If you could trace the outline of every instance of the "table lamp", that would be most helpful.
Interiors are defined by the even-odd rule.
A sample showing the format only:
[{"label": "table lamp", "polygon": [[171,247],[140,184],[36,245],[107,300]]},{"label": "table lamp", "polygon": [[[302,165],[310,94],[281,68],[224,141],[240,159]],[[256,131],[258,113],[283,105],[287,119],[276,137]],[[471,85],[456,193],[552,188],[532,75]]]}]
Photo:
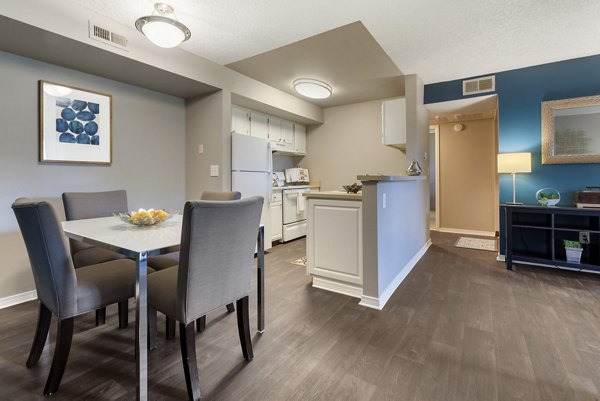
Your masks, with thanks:
[{"label": "table lamp", "polygon": [[498,154],[497,157],[498,173],[508,173],[512,174],[513,200],[512,202],[507,202],[507,204],[523,204],[520,202],[516,202],[516,192],[515,188],[516,178],[516,173],[531,173],[531,153],[527,152],[521,152],[519,153],[508,153]]}]

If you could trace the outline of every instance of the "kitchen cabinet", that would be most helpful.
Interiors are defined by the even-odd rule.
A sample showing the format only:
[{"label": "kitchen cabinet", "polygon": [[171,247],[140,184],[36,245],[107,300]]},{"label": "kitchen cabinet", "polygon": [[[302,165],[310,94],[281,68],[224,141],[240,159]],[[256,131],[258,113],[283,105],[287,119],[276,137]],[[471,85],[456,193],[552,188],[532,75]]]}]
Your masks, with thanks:
[{"label": "kitchen cabinet", "polygon": [[313,287],[329,290],[358,298],[362,298],[363,274],[363,229],[362,194],[346,194],[335,191],[330,192],[312,193],[307,195],[308,205],[307,256],[307,273],[311,275],[313,280]]},{"label": "kitchen cabinet", "polygon": [[406,102],[405,98],[399,98],[395,99],[383,101],[382,106],[382,144],[394,147],[404,151],[406,150]]},{"label": "kitchen cabinet", "polygon": [[235,132],[246,135],[250,135],[250,111],[236,106],[232,106],[231,115],[231,132]]},{"label": "kitchen cabinet", "polygon": [[276,241],[282,239],[282,228],[283,224],[282,215],[282,191],[273,192],[272,196],[271,211],[271,241]]},{"label": "kitchen cabinet", "polygon": [[268,135],[269,131],[268,126],[268,116],[264,114],[252,111],[250,111],[250,135],[254,137],[258,137],[268,139]]},{"label": "kitchen cabinet", "polygon": [[294,151],[294,131],[292,122],[275,117],[269,116],[269,139],[271,142],[273,151],[277,151],[293,153]]},{"label": "kitchen cabinet", "polygon": [[295,153],[303,155],[306,154],[306,126],[299,124],[294,124],[294,145]]}]

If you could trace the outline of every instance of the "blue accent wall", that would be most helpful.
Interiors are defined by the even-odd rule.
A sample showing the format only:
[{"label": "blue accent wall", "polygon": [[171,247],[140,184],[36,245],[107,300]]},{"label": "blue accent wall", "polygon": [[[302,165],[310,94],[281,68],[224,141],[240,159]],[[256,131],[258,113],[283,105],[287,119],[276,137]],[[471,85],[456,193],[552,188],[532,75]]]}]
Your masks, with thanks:
[{"label": "blue accent wall", "polygon": [[[600,55],[581,58],[485,75],[496,75],[496,92],[498,96],[499,140],[499,152],[532,152],[532,174],[517,174],[517,200],[524,203],[537,204],[535,194],[538,189],[549,187],[557,189],[561,194],[561,206],[572,206],[572,193],[588,186],[600,186],[600,164],[541,165],[541,101],[600,95]],[[425,85],[425,104],[475,97],[462,95],[462,79],[453,81]],[[512,200],[512,180],[510,174],[500,174],[499,181],[500,204]]]}]

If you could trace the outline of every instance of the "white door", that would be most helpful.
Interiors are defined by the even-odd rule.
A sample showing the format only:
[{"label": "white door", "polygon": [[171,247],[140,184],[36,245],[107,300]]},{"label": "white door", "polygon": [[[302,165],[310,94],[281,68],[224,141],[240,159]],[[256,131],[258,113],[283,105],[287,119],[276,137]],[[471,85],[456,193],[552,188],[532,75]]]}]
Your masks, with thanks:
[{"label": "white door", "polygon": [[234,106],[232,106],[231,117],[231,132],[235,132],[246,135],[250,135],[250,128],[249,111],[245,109]]},{"label": "white door", "polygon": [[295,152],[301,154],[306,154],[306,126],[299,124],[294,124],[294,144]]},{"label": "white door", "polygon": [[264,114],[251,111],[250,114],[250,135],[256,137],[262,138],[264,139],[268,139],[268,116]]}]

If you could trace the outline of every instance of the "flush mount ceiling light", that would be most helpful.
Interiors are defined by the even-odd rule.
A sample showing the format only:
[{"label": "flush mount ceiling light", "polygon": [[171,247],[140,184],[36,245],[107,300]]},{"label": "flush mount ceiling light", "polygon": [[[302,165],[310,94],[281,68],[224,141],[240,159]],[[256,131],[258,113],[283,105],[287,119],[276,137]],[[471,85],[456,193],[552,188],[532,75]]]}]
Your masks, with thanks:
[{"label": "flush mount ceiling light", "polygon": [[332,87],[328,84],[324,82],[318,80],[307,78],[296,79],[293,83],[294,90],[298,93],[306,97],[314,99],[324,99],[330,97],[332,94]]},{"label": "flush mount ceiling light", "polygon": [[176,19],[173,8],[169,5],[165,3],[155,3],[153,15],[138,18],[135,23],[136,28],[152,42],[159,47],[170,48],[177,46],[191,37],[191,32],[187,27]]}]

